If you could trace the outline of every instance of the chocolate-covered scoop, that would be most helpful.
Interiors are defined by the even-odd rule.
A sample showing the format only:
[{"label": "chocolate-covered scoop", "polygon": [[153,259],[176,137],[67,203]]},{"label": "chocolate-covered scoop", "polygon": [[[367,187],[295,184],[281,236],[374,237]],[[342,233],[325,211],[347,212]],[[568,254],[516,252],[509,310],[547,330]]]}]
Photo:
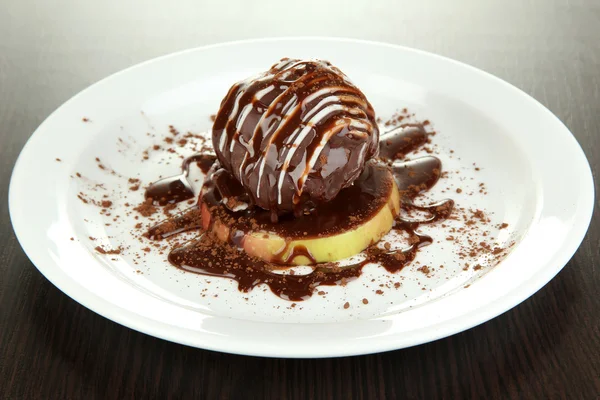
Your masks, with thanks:
[{"label": "chocolate-covered scoop", "polygon": [[223,100],[213,126],[212,140],[220,166],[240,183],[253,203],[262,208],[281,214],[292,211],[298,214],[309,208],[331,200],[344,188],[349,187],[361,173],[367,161],[377,155],[379,134],[373,109],[361,91],[338,69],[326,61],[283,59],[268,71],[235,84]]}]

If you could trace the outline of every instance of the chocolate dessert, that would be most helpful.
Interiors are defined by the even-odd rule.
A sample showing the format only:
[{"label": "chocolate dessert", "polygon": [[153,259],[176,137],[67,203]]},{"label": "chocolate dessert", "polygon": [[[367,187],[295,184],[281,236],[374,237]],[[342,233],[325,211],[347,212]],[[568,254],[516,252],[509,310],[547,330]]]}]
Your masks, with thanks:
[{"label": "chocolate dessert", "polygon": [[[432,155],[407,161],[404,156],[423,146],[430,138],[422,124],[399,125],[380,137],[374,111],[364,95],[341,71],[326,61],[283,59],[268,71],[235,84],[226,95],[214,120],[212,139],[215,154],[206,153],[196,154],[184,161],[181,175],[160,180],[146,189],[148,204],[166,205],[193,198],[195,194],[187,180],[190,166],[196,163],[207,175],[194,207],[151,228],[146,236],[157,241],[186,230],[198,229],[203,232],[198,238],[170,251],[169,262],[187,271],[238,280],[240,290],[246,291],[264,282],[280,297],[291,300],[308,299],[318,285],[335,285],[360,275],[362,266],[376,262],[393,273],[413,260],[419,247],[432,242],[431,238],[418,232],[418,226],[448,218],[454,203],[450,200],[427,206],[418,206],[412,201],[421,193],[434,186],[441,174],[441,161]],[[378,243],[392,229],[402,231],[409,239],[404,249],[392,249],[389,243]],[[287,268],[293,265],[312,265],[311,274],[275,273],[274,269]],[[363,252],[363,260],[341,267],[337,261]],[[415,210],[427,216],[418,220],[405,217]]]},{"label": "chocolate dessert", "polygon": [[361,91],[353,85],[341,71],[325,61],[310,61],[283,59],[268,71],[234,85],[223,101],[213,126],[212,140],[221,168],[242,186],[251,204],[270,211],[276,221],[276,214],[292,212],[299,217],[303,212],[334,199],[342,189],[349,187],[358,178],[367,162],[377,154],[379,133],[373,109]]}]

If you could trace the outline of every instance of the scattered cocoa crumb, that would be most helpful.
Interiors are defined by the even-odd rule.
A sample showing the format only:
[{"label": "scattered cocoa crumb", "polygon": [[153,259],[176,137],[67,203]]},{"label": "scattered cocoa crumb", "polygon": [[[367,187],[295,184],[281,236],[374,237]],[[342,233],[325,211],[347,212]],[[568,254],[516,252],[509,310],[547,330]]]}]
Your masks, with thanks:
[{"label": "scattered cocoa crumb", "polygon": [[362,300],[363,305],[364,304],[368,304],[369,303],[368,299],[364,298]]},{"label": "scattered cocoa crumb", "polygon": [[110,250],[107,250],[100,246],[96,246],[95,249],[98,252],[102,254],[121,254],[121,248],[114,249]]},{"label": "scattered cocoa crumb", "polygon": [[347,302],[343,305],[344,309],[348,309],[350,306],[349,302]]},{"label": "scattered cocoa crumb", "polygon": [[426,275],[430,274],[431,271],[429,267],[425,265],[417,269],[419,271]]},{"label": "scattered cocoa crumb", "polygon": [[134,210],[141,214],[143,217],[147,217],[157,212],[157,207],[152,204],[152,199],[148,198],[143,203],[138,206],[134,208]]}]

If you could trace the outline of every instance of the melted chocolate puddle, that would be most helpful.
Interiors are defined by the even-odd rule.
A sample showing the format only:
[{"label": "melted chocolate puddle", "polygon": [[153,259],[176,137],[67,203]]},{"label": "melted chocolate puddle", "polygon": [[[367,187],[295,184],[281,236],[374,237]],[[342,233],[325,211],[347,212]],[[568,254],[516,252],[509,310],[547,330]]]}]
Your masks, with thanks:
[{"label": "melted chocolate puddle", "polygon": [[[202,235],[183,246],[173,249],[167,258],[175,266],[186,271],[212,276],[226,277],[237,281],[239,290],[246,293],[261,283],[267,284],[273,293],[286,300],[299,301],[310,297],[318,285],[338,285],[356,278],[362,274],[362,267],[370,263],[380,264],[389,272],[397,272],[414,260],[419,248],[432,242],[432,237],[418,233],[419,226],[442,220],[448,217],[452,211],[454,201],[448,200],[426,206],[415,205],[413,201],[419,194],[432,188],[439,179],[441,172],[441,161],[435,157],[428,156],[406,161],[397,159],[421,147],[427,140],[427,134],[421,125],[403,125],[383,135],[380,141],[380,157],[390,163],[393,174],[401,194],[401,209],[408,214],[415,211],[424,212],[427,216],[417,220],[398,215],[393,229],[408,234],[408,247],[397,250],[387,250],[374,245],[365,250],[366,258],[356,264],[341,267],[336,263],[315,264],[311,273],[303,275],[279,274],[272,271],[282,267],[251,257],[236,248],[241,246],[245,229],[249,229],[250,219],[255,228],[313,236],[321,232],[341,231],[348,228],[347,222],[352,214],[368,219],[368,210],[376,214],[378,207],[358,207],[382,199],[382,193],[369,192],[378,177],[366,171],[366,177],[340,193],[338,203],[317,207],[318,212],[305,217],[282,219],[276,224],[270,222],[269,212],[255,208],[235,213],[222,207],[218,208],[232,217],[232,221],[247,221],[230,229],[230,245],[225,245],[208,235]],[[191,162],[201,162],[207,171],[210,167],[210,157],[199,154],[184,160],[181,176],[162,179],[147,189],[146,195],[159,204],[168,204],[188,199],[194,196],[186,180]],[[201,213],[198,207],[192,208],[150,229],[147,235],[154,239],[161,239],[180,232],[201,227]],[[286,261],[298,255],[314,260],[306,248],[296,246]],[[221,199],[209,189],[207,197],[209,204],[218,205]]]},{"label": "melted chocolate puddle", "polygon": [[387,132],[380,137],[379,148],[379,157],[388,160],[393,160],[402,158],[408,153],[418,148],[426,143],[429,137],[422,124],[404,124]]},{"label": "melted chocolate puddle", "polygon": [[[238,197],[234,194],[244,190],[231,175],[224,173],[214,178],[219,173],[224,172],[223,168],[219,170],[208,183],[201,201],[212,210],[211,214],[235,230],[245,232],[261,230],[276,233],[283,237],[290,239],[295,238],[308,239],[340,233],[356,226],[358,221],[366,221],[373,217],[386,205],[392,189],[392,179],[387,166],[382,163],[369,162],[363,172],[353,185],[343,190],[331,201],[320,204],[312,210],[310,214],[296,217],[291,213],[279,216],[278,221],[274,223],[271,218],[271,212],[254,207],[239,211],[232,211],[226,207],[221,206],[223,198],[229,198]],[[247,197],[241,200],[247,202]]]},{"label": "melted chocolate puddle", "polygon": [[182,174],[161,179],[155,182],[146,189],[145,198],[150,198],[159,205],[164,206],[168,204],[172,204],[187,200],[195,197],[195,193],[189,183],[187,178],[189,174],[190,165],[195,162],[205,175],[216,160],[216,156],[211,154],[198,153],[187,158],[182,162],[181,170]]}]

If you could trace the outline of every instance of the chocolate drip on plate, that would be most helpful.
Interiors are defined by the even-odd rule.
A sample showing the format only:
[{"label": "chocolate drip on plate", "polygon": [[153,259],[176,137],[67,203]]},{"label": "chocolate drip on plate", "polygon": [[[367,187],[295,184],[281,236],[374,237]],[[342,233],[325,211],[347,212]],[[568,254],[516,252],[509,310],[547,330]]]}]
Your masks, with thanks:
[{"label": "chocolate drip on plate", "polygon": [[[269,286],[272,292],[284,299],[296,301],[308,299],[319,285],[339,285],[361,275],[362,267],[370,263],[380,264],[389,272],[397,272],[414,260],[419,248],[432,242],[432,238],[418,232],[419,226],[444,220],[451,214],[454,202],[449,200],[429,205],[415,205],[415,198],[435,185],[441,174],[441,161],[435,157],[428,156],[406,161],[395,158],[400,154],[407,154],[423,145],[428,139],[422,126],[412,125],[397,128],[383,136],[379,151],[383,159],[388,161],[401,195],[401,207],[404,212],[396,217],[393,229],[408,234],[408,246],[398,250],[389,250],[379,245],[373,245],[364,252],[365,259],[349,266],[341,267],[336,263],[315,264],[311,273],[302,275],[273,272],[281,267],[249,256],[239,249],[245,233],[258,227],[275,232],[286,237],[313,236],[324,233],[329,235],[349,228],[345,223],[353,213],[362,210],[361,218],[369,218],[368,212],[376,212],[378,206],[368,207],[385,197],[384,193],[373,191],[374,183],[383,177],[379,172],[380,164],[370,163],[355,184],[345,189],[331,202],[316,206],[313,213],[299,218],[280,219],[279,223],[272,223],[267,212],[254,206],[235,213],[221,204],[222,193],[240,193],[240,188],[230,187],[237,181],[225,175],[208,183],[202,200],[208,203],[223,216],[228,217],[231,224],[229,244],[225,244],[208,234],[204,234],[182,246],[173,249],[169,255],[169,261],[182,270],[206,275],[223,277],[236,280],[240,291],[247,292],[256,286],[263,283]],[[148,234],[151,238],[158,239],[186,230],[195,229],[201,224],[200,211],[195,207],[186,212],[151,229]],[[311,261],[312,255],[304,248],[297,247],[292,250],[293,256],[303,255]],[[426,214],[425,218],[413,219],[403,216],[415,211]]]},{"label": "chocolate drip on plate", "polygon": [[190,165],[195,162],[203,173],[207,173],[216,160],[216,156],[211,154],[199,153],[186,158],[182,163],[181,174],[161,179],[150,185],[146,190],[145,197],[162,206],[169,204],[173,204],[193,198],[195,194],[190,185],[187,178],[189,174]]},{"label": "chocolate drip on plate", "polygon": [[383,159],[390,160],[401,159],[407,154],[423,145],[427,142],[429,136],[422,124],[403,124],[381,135],[379,146],[379,157]]}]

